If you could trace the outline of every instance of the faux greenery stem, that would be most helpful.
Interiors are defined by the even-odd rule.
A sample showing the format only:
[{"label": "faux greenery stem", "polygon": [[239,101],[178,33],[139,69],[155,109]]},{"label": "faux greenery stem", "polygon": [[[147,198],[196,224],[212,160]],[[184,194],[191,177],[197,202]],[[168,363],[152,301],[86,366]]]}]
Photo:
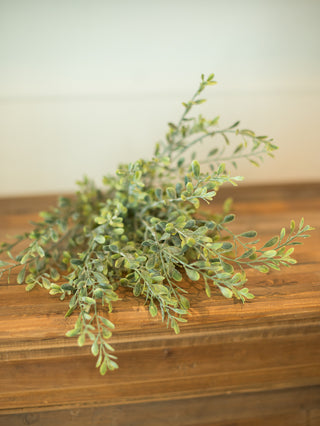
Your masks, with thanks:
[{"label": "faux greenery stem", "polygon": [[[26,290],[30,291],[37,285],[48,290],[53,297],[69,300],[69,308],[65,316],[78,315],[73,329],[65,333],[69,337],[77,337],[78,346],[90,345],[92,354],[97,357],[96,366],[102,375],[118,368],[113,348],[109,342],[115,327],[108,316],[118,299],[118,288],[123,287],[132,289],[133,295],[144,299],[151,316],[156,317],[159,311],[163,321],[178,334],[180,330],[179,323],[186,322],[190,304],[184,284],[186,280],[202,282],[208,298],[217,289],[226,298],[234,297],[243,302],[255,298],[246,286],[246,269],[251,268],[266,274],[270,269],[280,270],[297,262],[291,257],[295,245],[302,244],[298,240],[309,237],[308,232],[313,229],[302,220],[297,227],[292,219],[289,231],[282,227],[281,232],[262,245],[255,231],[251,230],[236,235],[228,225],[236,218],[230,211],[230,204],[227,199],[222,212],[215,211],[212,201],[221,186],[228,183],[236,186],[243,177],[230,175],[229,167],[237,168],[237,160],[247,160],[256,165],[260,164],[265,155],[272,156],[277,147],[269,137],[257,135],[249,129],[241,129],[238,122],[222,129],[218,128],[219,116],[208,120],[201,115],[189,117],[192,110],[205,101],[199,97],[205,87],[216,84],[212,73],[206,78],[202,74],[199,88],[189,102],[183,102],[184,110],[177,124],[170,123],[165,140],[156,144],[154,155],[150,160],[142,159],[120,166],[115,175],[103,177],[103,187],[99,188],[87,178],[79,182],[79,189],[73,198],[60,197],[57,207],[41,213],[42,221],[33,224],[33,231],[17,236],[14,241],[0,245],[0,254],[7,255],[6,260],[0,260],[0,275],[11,272],[15,268],[19,268],[17,283],[26,285]],[[197,154],[190,149],[204,143],[210,143],[206,156],[197,160]],[[12,254],[18,244],[25,241],[30,244],[17,254]],[[204,202],[212,204],[211,214],[201,208]],[[241,139],[234,147],[228,138]]]}]

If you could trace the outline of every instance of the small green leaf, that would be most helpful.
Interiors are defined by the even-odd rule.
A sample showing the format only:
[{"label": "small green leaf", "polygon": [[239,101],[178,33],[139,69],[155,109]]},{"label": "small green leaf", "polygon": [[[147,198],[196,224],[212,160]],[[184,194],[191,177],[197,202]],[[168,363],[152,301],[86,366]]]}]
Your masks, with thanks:
[{"label": "small green leaf", "polygon": [[26,266],[24,266],[20,271],[17,277],[17,282],[18,284],[22,284],[24,282],[26,270]]},{"label": "small green leaf", "polygon": [[102,299],[104,297],[105,293],[101,288],[96,288],[93,293],[94,298],[97,299]]},{"label": "small green leaf", "polygon": [[102,351],[100,351],[99,356],[96,363],[96,368],[99,368],[100,364],[101,365],[103,357],[102,355]]},{"label": "small green leaf", "polygon": [[222,246],[223,250],[229,251],[233,249],[233,244],[230,242],[223,242],[223,245]]},{"label": "small green leaf", "polygon": [[180,329],[178,324],[175,319],[172,318],[171,321],[171,327],[174,329],[175,333],[175,334],[179,334],[180,333]]},{"label": "small green leaf", "polygon": [[67,331],[65,335],[68,337],[73,337],[79,334],[80,332],[80,330],[78,329],[73,329],[68,331]]},{"label": "small green leaf", "polygon": [[83,261],[79,259],[71,259],[70,263],[74,265],[81,266],[83,265]]},{"label": "small green leaf", "polygon": [[188,238],[186,242],[186,243],[189,247],[193,247],[196,243],[196,240],[193,238]]},{"label": "small green leaf", "polygon": [[118,228],[114,228],[113,230],[113,234],[118,235],[122,235],[124,233],[124,229],[120,227]]},{"label": "small green leaf", "polygon": [[157,308],[153,303],[149,305],[149,311],[151,316],[154,317],[157,315]]},{"label": "small green leaf", "polygon": [[252,248],[243,253],[240,257],[241,259],[244,258],[248,258],[254,254],[255,252],[255,248]]},{"label": "small green leaf", "polygon": [[175,268],[172,272],[172,278],[176,281],[180,282],[182,280],[182,276],[180,272],[176,269]]},{"label": "small green leaf", "polygon": [[99,316],[99,318],[104,325],[112,329],[116,328],[115,327],[115,326],[111,321],[104,317]]},{"label": "small green leaf", "polygon": [[199,177],[200,173],[200,165],[198,161],[197,160],[193,160],[192,163],[191,168],[192,166],[192,171],[195,177]]},{"label": "small green leaf", "polygon": [[29,259],[31,256],[30,252],[27,252],[22,258],[20,262],[21,264],[25,264]]},{"label": "small green leaf", "polygon": [[226,216],[225,215],[223,222],[223,223],[227,223],[231,222],[235,219],[235,215],[234,214],[230,214]]},{"label": "small green leaf", "polygon": [[211,150],[208,154],[208,156],[213,156],[217,154],[218,152],[218,148],[215,148]]},{"label": "small green leaf", "polygon": [[[76,307],[77,306],[71,306],[67,312],[66,311],[65,318],[66,318],[70,316],[74,311]],[[50,295],[52,290],[49,292]]]},{"label": "small green leaf", "polygon": [[250,299],[254,299],[255,297],[252,293],[248,292],[250,293],[247,293],[245,297],[250,300]]},{"label": "small green leaf", "polygon": [[266,242],[262,248],[266,248],[270,247],[274,245],[279,241],[279,237],[277,236],[274,237],[270,239],[270,240]]},{"label": "small green leaf", "polygon": [[265,265],[259,265],[255,266],[251,266],[253,267],[259,271],[259,272],[263,273],[267,273],[269,272],[269,268]]},{"label": "small green leaf", "polygon": [[105,242],[105,237],[102,235],[98,235],[95,237],[95,241],[99,244],[104,244]]},{"label": "small green leaf", "polygon": [[219,288],[223,296],[227,298],[232,298],[233,292],[228,288],[223,286],[219,286]]},{"label": "small green leaf", "polygon": [[229,139],[225,133],[222,133],[222,135],[227,145],[230,145],[230,143]]},{"label": "small green leaf", "polygon": [[181,306],[186,310],[188,310],[190,307],[190,303],[189,301],[185,296],[181,295],[180,294],[180,298]]},{"label": "small green leaf", "polygon": [[111,345],[106,342],[103,343],[106,348],[108,351],[112,351],[113,353],[114,349]]},{"label": "small green leaf", "polygon": [[78,346],[82,347],[85,343],[85,334],[81,334],[78,338],[77,342],[78,344]]},{"label": "small green leaf", "polygon": [[58,281],[60,277],[60,275],[58,271],[54,268],[51,268],[50,273],[51,278],[55,281]]},{"label": "small green leaf", "polygon": [[277,255],[277,251],[275,250],[269,250],[263,253],[265,257],[270,258],[272,258],[276,256]]},{"label": "small green leaf", "polygon": [[156,285],[152,287],[155,294],[158,295],[164,295],[168,294],[168,288],[163,285],[159,284]]},{"label": "small green leaf", "polygon": [[44,257],[45,256],[45,252],[41,246],[37,246],[36,249],[37,249],[37,253],[38,253],[40,257]]},{"label": "small green leaf", "polygon": [[35,287],[36,283],[34,282],[30,283],[25,287],[25,289],[28,293],[30,291]]},{"label": "small green leaf", "polygon": [[186,188],[189,195],[191,195],[193,193],[194,189],[193,184],[190,182],[189,181],[186,185]]},{"label": "small green leaf", "polygon": [[155,195],[158,200],[161,200],[162,198],[162,189],[160,188],[156,188],[155,191]]},{"label": "small green leaf", "polygon": [[177,167],[180,168],[183,164],[185,160],[184,158],[180,158],[177,163]]},{"label": "small green leaf", "polygon": [[205,283],[205,291],[208,298],[212,297],[211,296],[211,290],[209,285],[206,281]]},{"label": "small green leaf", "polygon": [[254,166],[259,167],[259,163],[256,161],[252,159],[249,159],[249,162],[254,165]]},{"label": "small green leaf", "polygon": [[110,371],[112,371],[119,368],[118,364],[114,361],[110,360],[108,362],[108,367]]},{"label": "small green leaf", "polygon": [[240,152],[243,148],[244,147],[242,143],[238,145],[235,149],[233,153],[236,154]]},{"label": "small green leaf", "polygon": [[188,277],[193,281],[198,281],[200,279],[200,275],[196,270],[187,268],[185,269]]},{"label": "small green leaf", "polygon": [[97,356],[99,352],[99,347],[97,341],[95,340],[91,347],[91,351],[94,356]]},{"label": "small green leaf", "polygon": [[207,101],[205,100],[207,99],[199,99],[195,101],[195,104],[201,104]]},{"label": "small green leaf", "polygon": [[96,223],[100,225],[105,224],[107,221],[107,219],[103,217],[96,217],[95,220]]},{"label": "small green leaf", "polygon": [[290,248],[286,251],[285,256],[289,256],[294,252],[294,248],[292,247]]},{"label": "small green leaf", "polygon": [[234,269],[232,265],[223,261],[220,262],[222,267],[225,272],[232,273]]},{"label": "small green leaf", "polygon": [[71,285],[67,283],[66,283],[62,285],[61,284],[61,289],[65,290],[66,291],[73,291],[74,289],[75,288]]},{"label": "small green leaf", "polygon": [[221,164],[220,165],[218,169],[217,174],[218,175],[220,175],[224,173],[225,169],[225,164],[223,163]]},{"label": "small green leaf", "polygon": [[44,288],[47,289],[47,290],[51,288],[51,284],[50,280],[44,277],[42,277],[42,283]]},{"label": "small green leaf", "polygon": [[157,283],[161,282],[165,280],[165,277],[164,276],[160,276],[156,275],[158,276],[152,276],[152,281],[153,283]]},{"label": "small green leaf", "polygon": [[133,290],[133,294],[135,297],[139,297],[141,294],[142,291],[142,287],[139,281],[134,287]]},{"label": "small green leaf", "polygon": [[172,199],[175,199],[176,197],[176,193],[175,188],[171,187],[167,187],[169,188],[166,188],[166,192],[168,197]]},{"label": "small green leaf", "polygon": [[245,232],[239,235],[246,238],[253,238],[257,236],[257,232],[255,231],[249,231]]},{"label": "small green leaf", "polygon": [[101,365],[99,371],[101,375],[105,375],[107,371],[107,363],[105,360]]}]

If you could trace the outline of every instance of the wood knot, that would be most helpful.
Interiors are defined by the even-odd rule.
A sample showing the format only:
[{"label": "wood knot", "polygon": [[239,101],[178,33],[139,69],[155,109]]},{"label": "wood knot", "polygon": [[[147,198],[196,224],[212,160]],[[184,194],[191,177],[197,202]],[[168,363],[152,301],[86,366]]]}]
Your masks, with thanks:
[{"label": "wood knot", "polygon": [[38,423],[39,421],[39,414],[33,413],[29,413],[24,416],[24,424],[28,425],[32,425]]}]

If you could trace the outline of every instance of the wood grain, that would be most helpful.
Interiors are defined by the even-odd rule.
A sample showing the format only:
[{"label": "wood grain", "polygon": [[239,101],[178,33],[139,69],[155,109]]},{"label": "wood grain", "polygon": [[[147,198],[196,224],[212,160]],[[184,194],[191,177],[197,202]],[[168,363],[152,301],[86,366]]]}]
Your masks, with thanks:
[{"label": "wood grain", "polygon": [[[303,425],[314,426],[320,424],[320,209],[320,184],[307,184],[240,188],[221,192],[209,209],[221,210],[221,202],[225,197],[234,196],[234,211],[238,218],[233,228],[240,232],[255,228],[263,240],[269,239],[293,218],[297,221],[303,215],[306,222],[317,228],[303,246],[296,248],[297,266],[264,275],[250,270],[248,286],[257,297],[244,305],[224,298],[216,292],[210,299],[206,298],[201,283],[192,283],[186,279],[184,285],[191,295],[191,315],[177,336],[165,327],[159,318],[151,318],[143,304],[127,291],[122,290],[122,300],[117,303],[110,317],[117,326],[112,341],[119,358],[120,369],[100,378],[88,346],[77,347],[76,340],[65,338],[65,332],[72,327],[75,318],[64,319],[68,301],[61,302],[40,288],[26,294],[23,287],[16,284],[13,276],[10,285],[3,278],[0,283],[0,425],[36,424],[41,425],[65,424],[156,425],[164,424],[175,425]],[[55,203],[56,196],[0,199],[0,239],[31,229],[28,221],[37,219],[37,212]]]}]

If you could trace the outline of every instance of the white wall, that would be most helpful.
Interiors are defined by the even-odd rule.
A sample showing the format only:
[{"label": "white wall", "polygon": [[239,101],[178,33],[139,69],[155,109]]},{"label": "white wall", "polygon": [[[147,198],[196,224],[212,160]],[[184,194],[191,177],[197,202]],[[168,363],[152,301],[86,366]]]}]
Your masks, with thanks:
[{"label": "white wall", "polygon": [[259,170],[244,162],[237,173],[246,176],[246,183],[320,180],[320,138],[318,134],[320,103],[320,0],[227,1],[205,0],[118,1],[80,0],[0,0],[0,196],[71,191],[77,179],[87,174],[99,181],[103,175],[114,171],[118,163],[151,155],[154,143],[164,136],[167,122],[177,120],[181,111],[181,101],[187,100],[197,87],[201,73],[215,72],[219,85],[207,90],[206,96],[210,101],[201,109],[209,116],[221,115],[223,124],[241,119],[243,126],[274,137],[280,147],[275,160],[267,160]]}]

